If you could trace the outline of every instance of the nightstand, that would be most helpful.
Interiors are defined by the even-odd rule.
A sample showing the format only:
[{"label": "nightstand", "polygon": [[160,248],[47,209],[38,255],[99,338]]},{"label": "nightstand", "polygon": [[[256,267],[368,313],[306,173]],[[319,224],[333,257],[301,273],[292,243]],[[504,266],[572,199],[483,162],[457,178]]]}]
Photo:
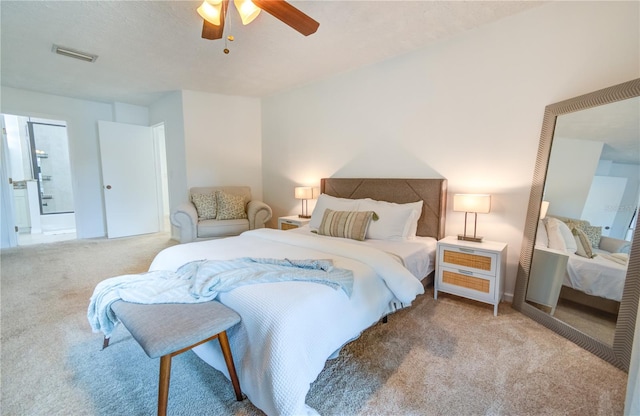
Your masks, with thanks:
[{"label": "nightstand", "polygon": [[282,230],[287,230],[297,228],[309,223],[311,218],[300,218],[297,214],[292,216],[286,216],[278,218],[278,228]]},{"label": "nightstand", "polygon": [[526,294],[526,300],[541,305],[545,306],[551,309],[550,314],[554,315],[562,286],[567,270],[567,265],[569,256],[565,252],[548,248],[534,248]]},{"label": "nightstand", "polygon": [[451,236],[438,241],[437,246],[436,269],[436,276],[434,284],[434,298],[437,299],[438,292],[445,292],[494,305],[494,316],[497,316],[498,306],[503,297],[506,272],[506,266],[507,244],[499,242],[485,241],[479,243],[461,240]]}]

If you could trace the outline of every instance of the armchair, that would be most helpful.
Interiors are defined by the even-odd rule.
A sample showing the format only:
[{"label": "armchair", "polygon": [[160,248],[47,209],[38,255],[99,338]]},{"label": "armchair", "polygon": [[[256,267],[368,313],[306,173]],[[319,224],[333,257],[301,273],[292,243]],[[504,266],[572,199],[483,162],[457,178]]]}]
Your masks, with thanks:
[{"label": "armchair", "polygon": [[219,186],[217,187],[194,187],[189,190],[189,202],[181,204],[170,216],[171,223],[179,229],[179,237],[180,243],[238,235],[245,231],[264,227],[266,222],[272,218],[272,209],[262,201],[252,200],[250,187],[244,186]]}]

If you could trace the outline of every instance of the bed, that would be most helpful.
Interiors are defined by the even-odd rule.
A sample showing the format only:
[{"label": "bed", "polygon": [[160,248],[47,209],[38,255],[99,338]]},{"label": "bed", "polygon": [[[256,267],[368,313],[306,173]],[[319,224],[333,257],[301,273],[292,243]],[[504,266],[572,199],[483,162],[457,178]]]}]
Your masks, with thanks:
[{"label": "bed", "polygon": [[[327,359],[336,356],[344,345],[355,339],[366,329],[400,308],[409,307],[413,299],[424,292],[424,285],[430,282],[433,275],[436,240],[444,236],[446,179],[367,179],[329,178],[321,180],[321,195],[308,226],[288,231],[265,229],[248,231],[236,237],[177,245],[159,252],[149,270],[173,270],[190,261],[202,259],[216,259],[223,260],[246,256],[266,258],[313,259],[331,259],[336,267],[352,270],[354,277],[352,296],[348,297],[344,292],[325,285],[306,282],[282,282],[245,285],[219,295],[219,300],[239,313],[242,318],[241,324],[228,331],[229,339],[242,389],[252,403],[269,415],[318,414],[304,402],[311,384],[321,372]],[[421,210],[414,213],[413,224],[408,229],[415,237],[357,241],[352,239],[319,235],[311,231],[326,208],[333,209],[343,206],[348,210],[358,210],[358,205],[371,207],[377,200],[407,205],[420,203]],[[210,342],[195,348],[194,352],[207,363],[229,377],[218,343]],[[378,228],[376,232],[393,232]]]},{"label": "bed", "polygon": [[622,263],[616,261],[609,257],[609,253],[601,253],[592,258],[586,258],[570,253],[567,266],[567,271],[563,285],[586,294],[620,302],[622,298],[627,269],[626,262]]},{"label": "bed", "polygon": [[[612,313],[617,314],[625,283],[630,242],[597,235],[599,241],[598,248],[593,248],[594,242],[581,230],[591,228],[588,222],[564,217],[550,217],[540,221],[536,242],[536,248],[551,248],[568,257],[562,281],[562,286],[559,297],[565,299]],[[607,252],[604,248],[612,250]]]},{"label": "bed", "polygon": [[624,256],[612,257],[606,252],[600,252],[594,257],[589,259],[570,253],[567,265],[567,269],[559,297],[570,301],[612,314],[617,315],[619,311],[627,273],[627,261]]}]

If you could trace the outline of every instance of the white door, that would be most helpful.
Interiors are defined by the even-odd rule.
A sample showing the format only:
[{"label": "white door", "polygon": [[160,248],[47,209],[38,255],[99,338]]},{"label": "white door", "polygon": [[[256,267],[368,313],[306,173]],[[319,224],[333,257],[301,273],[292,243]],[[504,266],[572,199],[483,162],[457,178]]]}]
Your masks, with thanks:
[{"label": "white door", "polygon": [[157,232],[159,231],[159,220],[156,169],[152,131],[149,127],[102,121],[98,122],[103,181],[103,191],[105,203],[108,237],[113,238]]},{"label": "white door", "polygon": [[[626,187],[627,179],[620,177],[594,176],[581,218],[590,222],[591,225],[598,226],[602,226],[602,235],[609,236],[610,230],[613,225]],[[614,236],[618,238],[624,238],[624,236]]]}]

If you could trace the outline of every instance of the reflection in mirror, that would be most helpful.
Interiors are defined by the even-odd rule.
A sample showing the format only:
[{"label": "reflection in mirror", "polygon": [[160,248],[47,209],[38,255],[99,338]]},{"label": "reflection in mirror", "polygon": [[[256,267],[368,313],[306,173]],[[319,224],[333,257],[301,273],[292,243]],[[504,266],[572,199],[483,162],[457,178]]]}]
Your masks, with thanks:
[{"label": "reflection in mirror", "polygon": [[636,221],[640,187],[640,98],[638,97],[559,116],[556,121],[543,195],[546,212],[539,220],[526,298],[527,302],[560,320],[608,345],[613,346],[616,324],[626,276],[632,237]]},{"label": "reflection in mirror", "polygon": [[640,233],[635,232],[640,194],[640,78],[625,83],[550,105],[546,107],[530,198],[513,304],[514,308],[620,368],[628,371],[640,295]]}]

